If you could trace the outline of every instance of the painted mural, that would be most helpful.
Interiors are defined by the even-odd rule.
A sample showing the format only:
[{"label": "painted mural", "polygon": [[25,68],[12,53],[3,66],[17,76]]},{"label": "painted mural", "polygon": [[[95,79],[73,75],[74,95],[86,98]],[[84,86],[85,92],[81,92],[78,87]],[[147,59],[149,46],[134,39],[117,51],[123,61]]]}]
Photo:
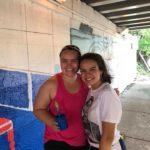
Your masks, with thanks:
[{"label": "painted mural", "polygon": [[27,74],[23,73],[16,72],[12,71],[0,70],[0,103],[6,105],[17,107],[23,108],[27,108],[29,104],[28,93],[28,85]]},{"label": "painted mural", "polygon": [[108,69],[110,73],[113,78],[112,79],[112,85],[114,88],[118,88],[118,82],[116,76],[116,65],[114,61],[113,54],[113,46],[115,42],[113,38],[111,37],[106,37],[95,35],[90,31],[92,31],[89,26],[84,26],[84,29],[83,27],[79,30],[73,29],[71,29],[71,43],[78,46],[81,50],[82,54],[86,53],[87,52],[92,52],[97,53],[102,55],[107,65]]},{"label": "painted mural", "polygon": [[[10,146],[10,141],[8,138],[9,130],[6,129],[8,128],[2,128],[5,124],[2,118],[4,118],[8,120],[6,124],[11,121],[13,125],[13,129],[14,137],[13,139],[15,150],[43,150],[43,140],[44,124],[37,120],[34,115],[30,109],[29,104],[33,103],[38,90],[42,83],[50,77],[46,75],[33,74],[20,72],[16,71],[12,71],[0,69],[0,130],[0,150],[10,150],[10,147],[14,147],[13,146],[13,144]],[[29,93],[29,89],[33,89],[30,91]]]},{"label": "painted mural", "polygon": [[91,33],[88,33],[84,31],[84,32],[79,30],[71,29],[71,43],[75,45],[79,46],[82,52],[82,54],[88,52],[93,52],[101,54],[106,60],[112,59],[111,58],[112,54],[113,40],[111,37],[106,37],[95,35],[90,32]]}]

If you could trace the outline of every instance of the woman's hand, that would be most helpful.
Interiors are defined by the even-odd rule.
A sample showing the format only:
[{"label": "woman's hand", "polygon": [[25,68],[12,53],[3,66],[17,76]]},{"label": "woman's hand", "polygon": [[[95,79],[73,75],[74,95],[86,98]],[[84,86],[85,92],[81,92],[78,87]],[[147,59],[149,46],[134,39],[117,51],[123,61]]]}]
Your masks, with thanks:
[{"label": "woman's hand", "polygon": [[61,131],[60,130],[60,129],[57,122],[56,123],[54,116],[52,119],[51,117],[51,121],[49,127],[50,125],[51,129],[57,132]]}]

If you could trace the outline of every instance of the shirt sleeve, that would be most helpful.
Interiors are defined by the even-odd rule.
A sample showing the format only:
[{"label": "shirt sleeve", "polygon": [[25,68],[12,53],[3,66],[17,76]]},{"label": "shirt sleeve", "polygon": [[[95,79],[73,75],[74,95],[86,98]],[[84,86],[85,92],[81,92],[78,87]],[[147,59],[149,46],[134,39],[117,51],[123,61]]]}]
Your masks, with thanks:
[{"label": "shirt sleeve", "polygon": [[119,123],[121,119],[122,113],[122,108],[120,100],[118,96],[117,97],[115,93],[112,92],[114,91],[106,91],[99,97],[101,98],[100,105],[100,113],[101,121],[103,121],[113,123]]}]

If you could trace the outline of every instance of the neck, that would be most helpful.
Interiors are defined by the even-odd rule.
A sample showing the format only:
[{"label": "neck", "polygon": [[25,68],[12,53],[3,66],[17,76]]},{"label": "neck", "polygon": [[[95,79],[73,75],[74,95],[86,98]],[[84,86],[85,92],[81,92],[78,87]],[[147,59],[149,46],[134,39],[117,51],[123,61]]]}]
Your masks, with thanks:
[{"label": "neck", "polygon": [[92,86],[91,85],[92,90],[95,90],[99,88],[103,83],[104,82],[100,82],[96,84]]},{"label": "neck", "polygon": [[75,82],[77,78],[77,74],[74,74],[76,75],[69,77],[71,76],[67,76],[63,74],[62,75],[63,80],[69,82],[70,83],[74,83]]}]

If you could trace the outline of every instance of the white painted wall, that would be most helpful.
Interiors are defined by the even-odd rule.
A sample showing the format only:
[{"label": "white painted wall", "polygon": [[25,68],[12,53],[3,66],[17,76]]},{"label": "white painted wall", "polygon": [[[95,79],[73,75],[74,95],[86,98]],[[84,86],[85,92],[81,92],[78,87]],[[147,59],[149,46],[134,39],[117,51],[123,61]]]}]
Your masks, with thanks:
[{"label": "white painted wall", "polygon": [[114,59],[113,59],[115,63],[114,68],[114,75],[116,76],[115,79],[114,83],[115,87],[118,87],[120,91],[123,91],[125,87],[131,83],[132,83],[136,76],[136,51],[138,48],[138,42],[137,38],[127,34],[125,35],[124,35],[118,39],[118,38],[116,39],[113,50],[114,52]]}]

